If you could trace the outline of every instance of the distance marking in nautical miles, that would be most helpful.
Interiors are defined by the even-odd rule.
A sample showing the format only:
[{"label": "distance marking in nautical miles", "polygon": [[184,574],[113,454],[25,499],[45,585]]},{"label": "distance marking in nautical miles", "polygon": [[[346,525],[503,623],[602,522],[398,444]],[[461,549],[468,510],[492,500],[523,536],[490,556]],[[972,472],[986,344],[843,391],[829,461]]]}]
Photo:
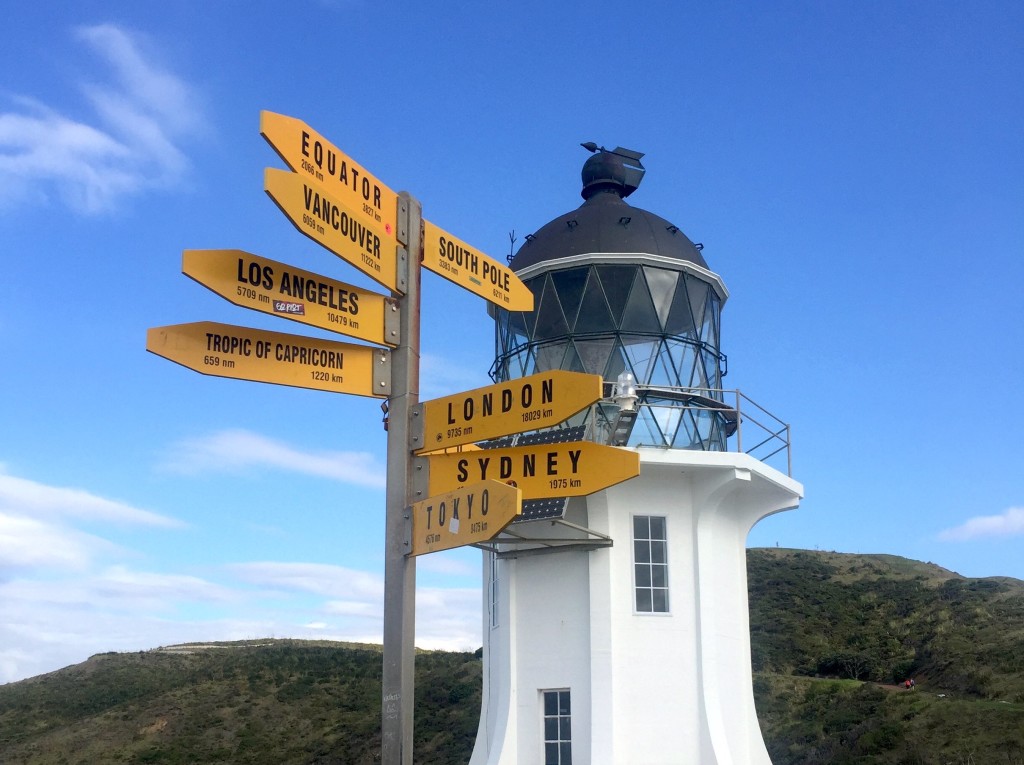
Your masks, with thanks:
[{"label": "distance marking in nautical miles", "polygon": [[556,498],[588,495],[639,475],[640,470],[639,455],[636,451],[589,442],[573,442],[490,449],[457,454],[428,455],[422,458],[428,461],[428,493],[432,496],[452,491],[462,486],[493,478],[522,488],[523,499]]},{"label": "distance marking in nautical miles", "polygon": [[412,444],[416,453],[420,453],[547,427],[563,421],[601,398],[602,394],[602,376],[561,370],[553,370],[421,403],[422,437]]},{"label": "distance marking in nautical miles", "polygon": [[496,480],[487,480],[411,504],[412,536],[411,555],[418,555],[487,541],[495,537],[521,513],[522,493],[518,488]]},{"label": "distance marking in nautical miles", "polygon": [[390,395],[391,379],[390,351],[383,348],[330,341],[211,322],[196,322],[148,329],[146,350],[203,374],[327,391],[383,398]]},{"label": "distance marking in nautical miles", "polygon": [[424,220],[424,251],[423,266],[498,306],[510,311],[533,311],[534,295],[510,268],[453,236],[429,221]]},{"label": "distance marking in nautical miles", "polygon": [[350,207],[333,196],[323,187],[296,173],[267,167],[264,177],[264,189],[297,229],[370,277],[395,292],[404,292],[397,276],[397,242],[393,225],[388,232],[381,223],[373,222],[353,211]]},{"label": "distance marking in nautical miles", "polygon": [[397,346],[399,337],[399,313],[396,302],[391,298],[240,250],[184,250],[182,258],[183,273],[236,305],[292,320],[377,344]]},{"label": "distance marking in nautical miles", "polygon": [[260,132],[290,169],[321,185],[351,209],[372,222],[382,224],[387,232],[392,235],[397,221],[397,194],[391,190],[307,124],[296,118],[264,110],[260,114]]}]

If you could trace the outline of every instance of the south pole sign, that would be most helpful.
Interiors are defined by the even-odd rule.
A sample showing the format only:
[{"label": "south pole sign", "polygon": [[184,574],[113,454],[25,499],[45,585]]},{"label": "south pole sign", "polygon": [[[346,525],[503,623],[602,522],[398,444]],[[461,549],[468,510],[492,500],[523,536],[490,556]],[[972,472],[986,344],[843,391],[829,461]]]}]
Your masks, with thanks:
[{"label": "south pole sign", "polygon": [[453,236],[429,221],[424,221],[424,267],[498,306],[510,311],[533,311],[534,298],[532,293],[510,268]]}]

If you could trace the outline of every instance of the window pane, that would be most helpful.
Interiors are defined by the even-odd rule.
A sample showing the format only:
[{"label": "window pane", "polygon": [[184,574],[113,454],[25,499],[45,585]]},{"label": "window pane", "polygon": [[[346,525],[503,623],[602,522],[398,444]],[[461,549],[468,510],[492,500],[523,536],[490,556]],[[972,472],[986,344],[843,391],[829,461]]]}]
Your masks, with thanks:
[{"label": "window pane", "polygon": [[559,739],[558,732],[558,717],[546,717],[544,721],[544,737],[545,741],[556,741]]},{"label": "window pane", "polygon": [[666,563],[666,546],[665,542],[650,542],[650,548],[651,556],[650,560],[655,563]]},{"label": "window pane", "polygon": [[639,564],[635,566],[636,587],[649,587],[652,585],[651,566],[644,564]]},{"label": "window pane", "polygon": [[664,589],[655,589],[653,592],[653,606],[652,611],[660,613],[664,613],[668,611],[668,592]]},{"label": "window pane", "polygon": [[560,765],[571,765],[572,760],[571,755],[571,743],[560,743],[561,761]]},{"label": "window pane", "polygon": [[652,612],[652,599],[651,590],[647,589],[636,589],[636,610],[639,612]]},{"label": "window pane", "polygon": [[634,550],[635,562],[640,563],[646,563],[650,562],[650,550],[649,543],[645,541],[634,542]]},{"label": "window pane", "polygon": [[559,721],[559,739],[563,741],[571,741],[571,718],[567,717],[562,717]]},{"label": "window pane", "polygon": [[570,691],[561,691],[559,694],[559,714],[564,715],[570,715]]},{"label": "window pane", "polygon": [[544,692],[544,714],[547,716],[553,716],[558,714],[558,696],[557,692]]},{"label": "window pane", "polygon": [[634,539],[649,539],[650,520],[649,516],[634,516],[633,523],[634,530],[633,533]]},{"label": "window pane", "polygon": [[650,517],[651,539],[663,540],[667,540],[665,525],[665,517]]},{"label": "window pane", "polygon": [[545,765],[559,765],[559,747],[557,743],[545,743]]},{"label": "window pane", "polygon": [[[667,566],[652,566],[650,573],[650,584],[656,587],[667,587]],[[638,585],[640,584],[638,576]]]}]

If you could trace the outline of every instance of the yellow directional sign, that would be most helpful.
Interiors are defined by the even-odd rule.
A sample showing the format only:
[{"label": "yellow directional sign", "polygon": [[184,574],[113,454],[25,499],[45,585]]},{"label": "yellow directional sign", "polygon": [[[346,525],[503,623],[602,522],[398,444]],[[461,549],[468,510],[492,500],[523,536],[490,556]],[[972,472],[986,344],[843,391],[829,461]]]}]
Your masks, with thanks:
[{"label": "yellow directional sign", "polygon": [[519,486],[525,499],[585,496],[640,474],[639,454],[635,451],[589,442],[573,442],[490,449],[458,454],[428,455],[428,493],[433,496],[484,480],[493,479]]},{"label": "yellow directional sign", "polygon": [[508,266],[503,264],[456,238],[429,221],[424,220],[424,253],[423,266],[502,308],[511,311],[533,311],[533,294]]},{"label": "yellow directional sign", "polygon": [[184,250],[182,261],[183,273],[237,305],[375,343],[396,346],[399,338],[399,314],[394,299],[240,250]]},{"label": "yellow directional sign", "polygon": [[283,170],[266,168],[264,189],[298,230],[391,290],[401,292],[397,274],[397,242],[393,225],[386,230],[383,224],[371,221],[332,195],[323,187],[295,173]]},{"label": "yellow directional sign", "polygon": [[418,555],[478,543],[492,539],[514,520],[521,512],[522,492],[516,487],[494,480],[486,480],[412,504],[412,548],[410,555]]},{"label": "yellow directional sign", "polygon": [[390,396],[390,351],[382,348],[329,341],[210,322],[197,322],[149,329],[147,333],[147,350],[203,374],[341,393],[378,397]]},{"label": "yellow directional sign", "polygon": [[383,225],[391,236],[397,221],[397,194],[391,190],[321,135],[299,119],[268,111],[260,111],[260,132],[291,170],[322,186],[366,221]]},{"label": "yellow directional sign", "polygon": [[563,421],[602,397],[602,380],[600,376],[560,370],[554,370],[425,402],[422,406],[423,433],[414,451],[419,453],[551,426]]}]

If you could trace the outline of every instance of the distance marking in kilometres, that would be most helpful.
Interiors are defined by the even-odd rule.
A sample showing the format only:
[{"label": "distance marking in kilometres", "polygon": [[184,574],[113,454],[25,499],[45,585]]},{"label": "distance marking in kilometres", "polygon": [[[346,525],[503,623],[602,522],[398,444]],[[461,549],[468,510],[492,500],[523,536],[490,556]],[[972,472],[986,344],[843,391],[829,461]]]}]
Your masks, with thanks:
[{"label": "distance marking in kilometres", "polygon": [[419,555],[487,541],[495,537],[521,513],[522,493],[519,488],[494,480],[487,480],[411,504],[412,545],[410,555]]},{"label": "distance marking in kilometres", "polygon": [[389,349],[343,343],[211,322],[197,322],[148,329],[146,350],[202,374],[326,391],[384,398],[391,394],[391,359]]},{"label": "distance marking in kilometres", "polygon": [[547,427],[560,423],[598,400],[602,397],[602,376],[562,370],[553,370],[424,402],[420,406],[420,416],[414,418],[413,450],[418,454],[454,446]]},{"label": "distance marking in kilometres", "polygon": [[300,232],[317,242],[376,281],[395,292],[405,292],[400,287],[397,274],[398,246],[393,225],[387,233],[384,226],[359,215],[327,192],[325,188],[296,173],[267,167],[264,173],[264,189],[285,215]]},{"label": "distance marking in kilometres", "polygon": [[458,285],[508,311],[533,311],[534,295],[510,268],[453,236],[429,221],[424,220],[424,251],[423,266]]},{"label": "distance marking in kilometres", "polygon": [[428,474],[428,494],[433,496],[453,491],[459,487],[490,479],[501,481],[520,487],[524,500],[531,499],[585,496],[640,475],[639,455],[636,451],[589,442],[572,442],[489,449],[459,454],[434,454],[419,458],[427,460]]},{"label": "distance marking in kilometres", "polygon": [[184,250],[181,272],[238,306],[289,319],[377,344],[397,346],[399,337],[399,313],[396,302],[391,298],[240,250]]},{"label": "distance marking in kilometres", "polygon": [[397,221],[397,194],[382,183],[306,123],[296,118],[264,110],[260,114],[260,133],[292,171],[301,174],[322,186],[344,203],[353,211],[365,217],[367,221],[381,224],[392,237]]}]

